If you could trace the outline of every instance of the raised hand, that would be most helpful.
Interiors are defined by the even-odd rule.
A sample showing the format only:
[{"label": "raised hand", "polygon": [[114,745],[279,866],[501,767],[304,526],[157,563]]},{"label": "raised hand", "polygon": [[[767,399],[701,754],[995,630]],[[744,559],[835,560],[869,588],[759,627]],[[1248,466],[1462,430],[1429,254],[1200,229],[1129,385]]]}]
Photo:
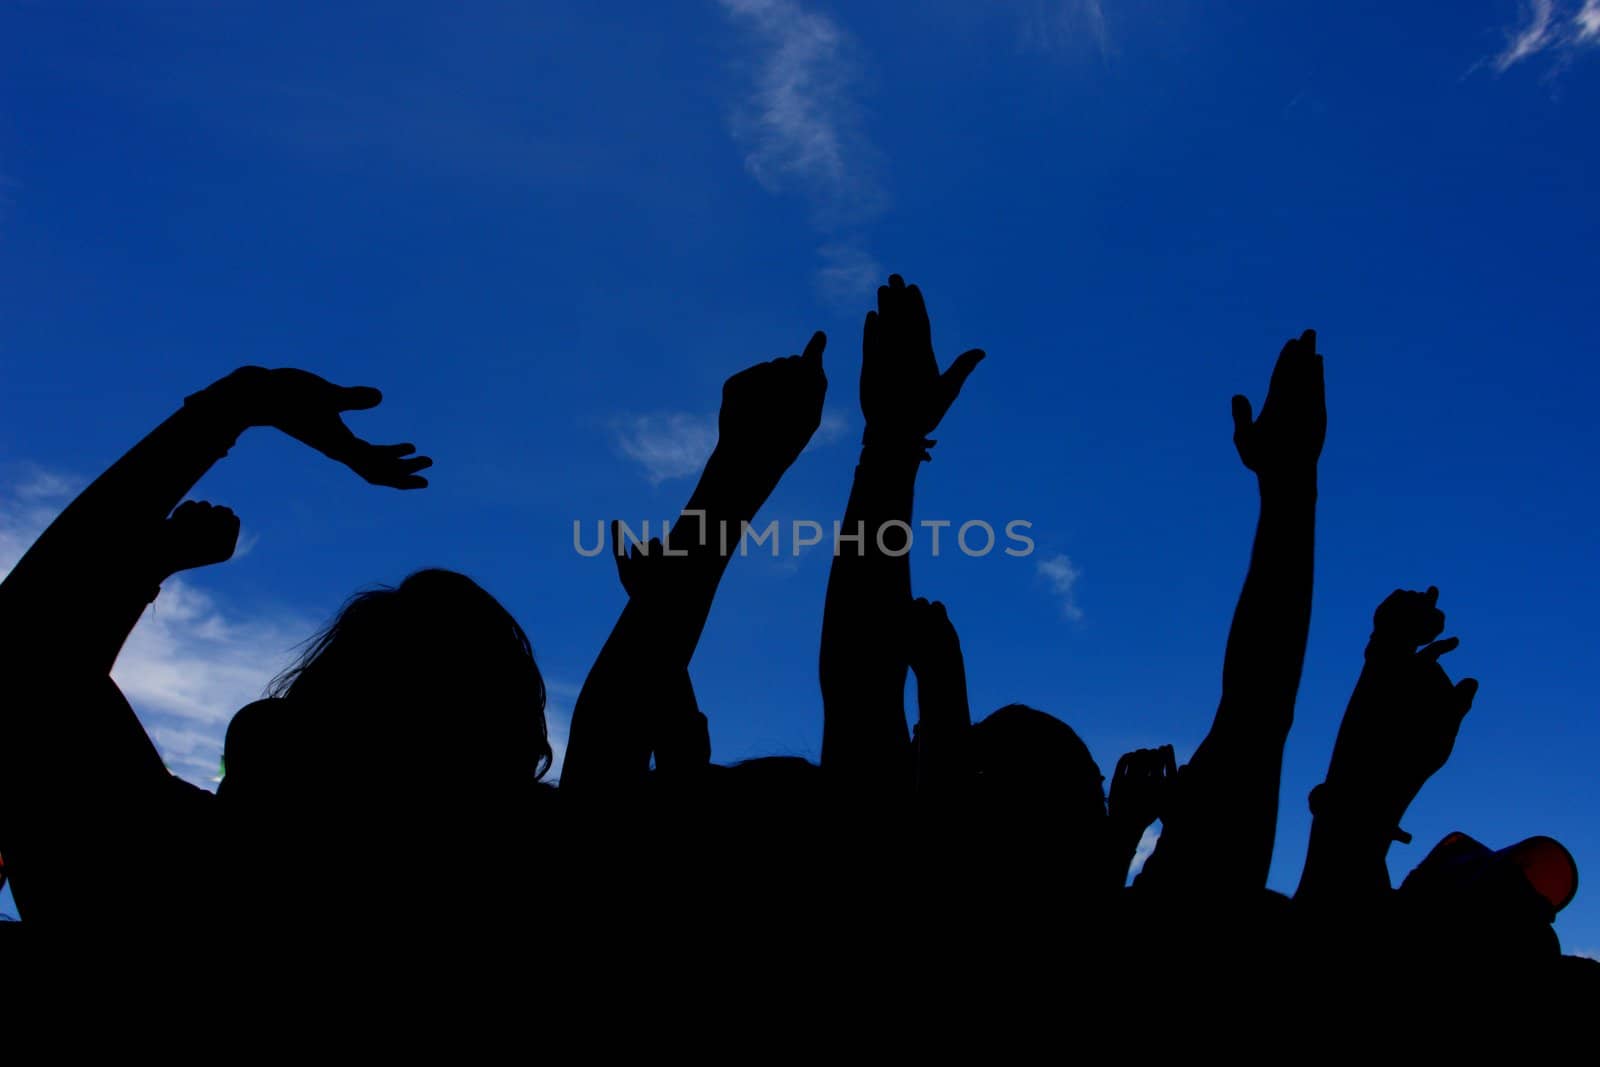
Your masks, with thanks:
[{"label": "raised hand", "polygon": [[919,687],[925,684],[931,686],[963,664],[959,636],[942,602],[916,598],[908,607],[904,632],[906,662],[917,675]]},{"label": "raised hand", "polygon": [[622,522],[613,521],[611,529],[614,558],[620,582],[630,599],[646,593],[657,586],[664,553],[661,538],[652,538],[645,545],[634,544],[625,549],[621,537]]},{"label": "raised hand", "polygon": [[1260,475],[1314,472],[1326,434],[1326,409],[1322,357],[1316,353],[1316,331],[1307,329],[1300,338],[1291,340],[1284,345],[1271,377],[1268,393],[1259,415],[1253,418],[1250,400],[1239,394],[1232,398],[1234,442],[1244,466]]},{"label": "raised hand", "polygon": [[1479,684],[1471,677],[1453,684],[1438,659],[1459,645],[1457,638],[1434,640],[1444,627],[1444,615],[1437,607],[1438,589],[1430,587],[1425,593],[1397,590],[1374,613],[1374,631],[1367,653],[1367,667],[1340,730],[1327,782],[1336,789],[1366,792],[1385,814],[1397,820],[1425,783],[1448,760],[1464,716],[1469,712]]},{"label": "raised hand", "polygon": [[1456,637],[1434,640],[1444,628],[1444,614],[1437,608],[1438,590],[1432,586],[1424,593],[1396,590],[1375,612],[1371,657],[1383,657],[1382,674],[1401,717],[1389,727],[1400,782],[1413,797],[1424,782],[1447,762],[1462,722],[1475,697],[1479,682],[1469,678],[1453,684],[1438,659],[1460,645]]},{"label": "raised hand", "polygon": [[1108,815],[1112,821],[1137,836],[1163,815],[1169,793],[1178,777],[1174,751],[1170,744],[1154,749],[1138,749],[1121,756],[1113,773],[1108,791]]},{"label": "raised hand", "polygon": [[240,529],[240,520],[231,509],[206,502],[184,501],[160,527],[156,551],[162,576],[169,576],[178,572],[224,562],[233,557]]},{"label": "raised hand", "polygon": [[351,469],[369,483],[400,489],[426,488],[427,480],[416,473],[432,465],[431,459],[414,455],[414,444],[375,445],[357,436],[343,423],[342,412],[371,409],[381,403],[382,393],[374,387],[340,387],[308,371],[290,368],[269,369],[251,366],[238,369],[199,396],[220,398],[246,426],[272,426]]},{"label": "raised hand", "polygon": [[904,657],[916,675],[919,707],[915,737],[917,790],[928,796],[951,795],[963,788],[969,770],[966,738],[971,722],[964,662],[958,634],[942,603],[921,598],[908,602],[901,633]]},{"label": "raised hand", "polygon": [[878,289],[878,310],[867,314],[864,327],[860,397],[868,438],[918,446],[937,426],[956,399],[969,375],[986,354],[977,348],[960,354],[942,374],[931,345],[931,326],[922,295],[916,285],[907,286],[900,275],[890,275],[889,284]]},{"label": "raised hand", "polygon": [[1374,628],[1368,657],[1389,653],[1410,657],[1420,645],[1428,645],[1423,654],[1431,652],[1433,660],[1456,647],[1460,642],[1453,637],[1430,645],[1444,629],[1445,616],[1437,606],[1438,592],[1437,587],[1430,587],[1424,592],[1396,590],[1382,602],[1374,614]]},{"label": "raised hand", "polygon": [[821,359],[827,338],[821,331],[814,334],[801,355],[774,359],[741,371],[725,381],[719,419],[719,448],[731,449],[734,458],[774,466],[781,472],[799,456],[820,424],[827,383]]}]

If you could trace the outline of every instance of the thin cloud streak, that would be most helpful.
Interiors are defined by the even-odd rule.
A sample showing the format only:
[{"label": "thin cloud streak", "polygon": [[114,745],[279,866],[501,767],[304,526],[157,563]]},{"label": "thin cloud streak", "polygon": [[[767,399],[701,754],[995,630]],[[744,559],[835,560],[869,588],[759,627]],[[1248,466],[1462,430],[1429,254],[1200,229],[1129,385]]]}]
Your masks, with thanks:
[{"label": "thin cloud streak", "polygon": [[639,464],[652,485],[679,478],[689,477],[699,473],[717,442],[716,419],[711,416],[680,412],[621,417],[612,424],[614,442],[621,455]]},{"label": "thin cloud streak", "polygon": [[1576,10],[1555,0],[1527,0],[1523,7],[1524,18],[1517,28],[1507,31],[1507,46],[1488,62],[1497,73],[1504,73],[1515,65],[1542,54],[1550,54],[1556,57],[1555,73],[1569,63],[1579,49],[1600,45],[1600,0],[1586,0]]},{"label": "thin cloud streak", "polygon": [[1521,30],[1512,35],[1507,47],[1494,61],[1495,70],[1502,73],[1515,64],[1545,49],[1553,40],[1552,25],[1554,18],[1554,0],[1530,0],[1528,7],[1528,20]]},{"label": "thin cloud streak", "polygon": [[[670,412],[644,415],[624,416],[612,421],[613,444],[622,456],[638,464],[652,485],[699,474],[718,441],[717,419],[715,415],[684,412]],[[849,434],[851,423],[847,416],[835,410],[826,410],[805,451],[834,444]]]},{"label": "thin cloud streak", "polygon": [[873,293],[887,275],[881,263],[859,246],[851,243],[831,243],[823,245],[818,251],[825,264],[818,270],[818,285],[826,296],[843,302],[855,297]]},{"label": "thin cloud streak", "polygon": [[1076,601],[1075,586],[1082,573],[1065,554],[1058,554],[1051,557],[1039,560],[1036,565],[1037,573],[1045,578],[1055,596],[1060,601],[1063,616],[1071,622],[1082,621],[1084,614]]},{"label": "thin cloud streak", "polygon": [[1600,42],[1600,0],[1586,0],[1584,6],[1574,18],[1577,40],[1581,42]]},{"label": "thin cloud streak", "polygon": [[882,214],[888,198],[878,178],[877,152],[862,130],[860,110],[852,94],[864,71],[853,41],[831,18],[806,9],[794,0],[718,0],[729,18],[746,30],[757,51],[751,95],[736,109],[732,124],[734,137],[745,149],[745,167],[764,188],[776,195],[795,193],[809,204],[814,226],[825,237],[818,283],[826,296],[841,300],[871,292],[883,273],[857,230]]}]

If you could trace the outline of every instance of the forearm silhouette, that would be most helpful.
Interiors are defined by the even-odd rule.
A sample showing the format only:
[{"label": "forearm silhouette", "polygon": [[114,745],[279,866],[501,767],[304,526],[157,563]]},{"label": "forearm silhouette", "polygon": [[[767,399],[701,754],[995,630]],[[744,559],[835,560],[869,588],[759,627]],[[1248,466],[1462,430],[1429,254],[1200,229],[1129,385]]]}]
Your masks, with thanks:
[{"label": "forearm silhouette", "polygon": [[1233,397],[1234,443],[1245,466],[1257,475],[1261,503],[1252,556],[1227,641],[1220,703],[1210,731],[1179,776],[1160,840],[1139,877],[1139,885],[1211,892],[1258,890],[1265,885],[1273,849],[1283,748],[1292,720],[1309,628],[1312,594],[1317,465],[1327,428],[1322,359],[1316,352],[1316,334],[1310,330],[1281,349],[1260,415],[1253,419],[1248,399]]},{"label": "forearm silhouette", "polygon": [[965,667],[958,634],[943,603],[920,598],[911,602],[904,625],[908,664],[917,677],[918,713],[914,736],[916,788],[920,797],[956,801],[965,791],[973,771],[969,739],[971,718]]},{"label": "forearm silhouette", "polygon": [[821,363],[826,337],[815,333],[802,354],[765,362],[734,375],[724,384],[718,442],[691,497],[666,540],[624,547],[612,527],[620,577],[629,599],[587,677],[574,709],[562,782],[564,792],[593,799],[643,785],[653,752],[659,769],[667,771],[709,762],[710,750],[705,720],[695,705],[687,671],[710,612],[716,591],[744,531],[819,426],[827,382]]},{"label": "forearm silhouette", "polygon": [[207,794],[174,778],[108,673],[122,644],[161,580],[178,569],[230,557],[238,526],[229,512],[178,503],[250,426],[274,426],[353,469],[368,481],[404,489],[427,485],[417,472],[430,464],[409,445],[374,446],[355,436],[342,422],[340,412],[374,407],[382,397],[376,389],[337,387],[305,371],[243,368],[198,393],[94,481],[49,525],[0,586],[4,668],[15,683],[15,698],[0,708],[0,849],[7,857],[19,906],[30,920],[82,917],[105,910],[108,893],[126,892],[129,871],[160,868],[162,826],[176,805],[203,803]]},{"label": "forearm silhouette", "polygon": [[908,668],[903,644],[891,636],[903,628],[912,598],[908,545],[915,477],[934,442],[929,439],[984,354],[978,350],[965,351],[941,374],[932,346],[930,322],[920,289],[891,274],[888,285],[878,288],[878,310],[867,314],[864,327],[860,401],[867,428],[840,532],[860,542],[842,542],[830,569],[819,657],[819,673],[824,709],[822,764],[832,777],[852,788],[897,792],[911,784],[914,770],[904,705],[904,688]]},{"label": "forearm silhouette", "polygon": [[1448,761],[1460,726],[1477,693],[1478,681],[1468,678],[1453,684],[1438,660],[1460,643],[1455,637],[1438,640],[1446,619],[1437,606],[1438,589],[1431,587],[1425,592],[1396,590],[1378,607],[1362,670],[1342,720],[1324,783],[1312,792],[1313,825],[1296,900],[1334,908],[1370,906],[1391,887],[1385,858],[1393,841],[1410,839],[1399,826],[1406,811],[1427,780]]},{"label": "forearm silhouette", "polygon": [[81,627],[77,640],[90,666],[109,674],[123,646],[147,606],[158,596],[161,585],[178,572],[226,562],[233,557],[240,528],[239,518],[229,509],[201,501],[185,501],[146,538],[141,551],[130,551],[123,573],[109,578],[98,610],[81,614]]}]

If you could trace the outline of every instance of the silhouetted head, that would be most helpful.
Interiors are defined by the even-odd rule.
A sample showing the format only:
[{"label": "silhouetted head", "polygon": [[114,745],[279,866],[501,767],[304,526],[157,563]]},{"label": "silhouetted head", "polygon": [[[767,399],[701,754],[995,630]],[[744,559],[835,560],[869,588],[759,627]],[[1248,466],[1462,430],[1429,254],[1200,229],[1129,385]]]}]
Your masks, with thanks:
[{"label": "silhouetted head", "polygon": [[1559,943],[1551,926],[1557,912],[1571,900],[1577,890],[1577,867],[1566,847],[1548,837],[1536,836],[1495,852],[1460,831],[1447,835],[1403,881],[1398,892],[1424,936],[1435,939],[1434,951],[1444,957],[1467,956],[1479,959],[1534,959],[1559,955]]},{"label": "silhouetted head", "polygon": [[429,568],[410,575],[396,588],[383,587],[357,594],[271,688],[294,725],[295,741],[309,756],[308,772],[364,793],[434,799],[532,784],[548,769],[552,756],[544,716],[546,692],[526,634],[507,610],[471,579],[450,571]]},{"label": "silhouetted head", "polygon": [[253,702],[235,713],[226,730],[222,759],[222,777],[218,785],[218,796],[232,798],[255,793],[260,786],[282,775],[298,761],[298,750],[306,741],[292,725],[290,714],[282,700],[269,698]]},{"label": "silhouetted head", "polygon": [[1049,808],[1054,819],[1089,822],[1106,816],[1104,777],[1089,750],[1069,725],[1042,711],[1020,704],[1004,706],[974,725],[971,733],[975,768],[982,793]]},{"label": "silhouetted head", "polygon": [[1001,708],[974,725],[971,733],[975,791],[975,846],[986,853],[986,864],[1007,868],[1015,883],[1032,883],[1045,893],[1094,883],[1102,864],[1107,819],[1103,776],[1085,744],[1069,726],[1047,713],[1020,704]]}]

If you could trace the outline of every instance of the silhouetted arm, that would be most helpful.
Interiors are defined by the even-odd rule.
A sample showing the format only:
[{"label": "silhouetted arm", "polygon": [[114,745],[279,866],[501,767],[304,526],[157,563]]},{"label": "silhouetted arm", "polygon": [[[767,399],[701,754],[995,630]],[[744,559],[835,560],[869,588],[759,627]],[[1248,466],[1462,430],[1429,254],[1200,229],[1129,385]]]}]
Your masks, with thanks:
[{"label": "silhouetted arm", "polygon": [[968,735],[972,726],[964,661],[958,635],[942,603],[919,598],[911,603],[907,625],[909,646],[907,659],[917,678],[918,716],[914,734],[917,790],[920,796],[955,797],[966,788],[972,769]]},{"label": "silhouetted arm", "polygon": [[725,383],[716,446],[691,497],[667,539],[636,547],[618,567],[630,598],[587,677],[574,709],[562,777],[562,790],[595,798],[616,789],[635,789],[645,781],[653,751],[659,767],[709,761],[709,740],[686,674],[724,572],[739,547],[745,524],[751,521],[819,426],[826,385],[821,359],[827,338],[819,331],[801,355],[765,362],[735,375]]},{"label": "silhouetted arm", "polygon": [[[339,412],[374,407],[382,397],[375,388],[340,388],[304,371],[243,368],[196,394],[85,489],[49,526],[0,585],[0,616],[34,652],[69,657],[72,665],[103,662],[107,592],[114,594],[116,626],[124,622],[129,596],[151,599],[168,551],[164,523],[186,494],[250,426],[274,426],[346,465],[371,482],[405,489],[427,485],[416,473],[430,462],[422,457],[405,458],[413,446],[374,446],[356,437],[342,422]],[[82,640],[86,616],[94,630],[93,640]]]},{"label": "silhouetted arm", "polygon": [[1252,421],[1249,401],[1234,397],[1235,444],[1246,467],[1257,474],[1261,504],[1249,569],[1233,619],[1226,648],[1221,701],[1211,729],[1190,762],[1182,769],[1160,841],[1140,876],[1140,885],[1180,886],[1186,890],[1231,891],[1263,888],[1272,856],[1283,748],[1292,720],[1309,628],[1312,594],[1317,464],[1326,428],[1322,359],[1316,352],[1314,330],[1287,343],[1280,354],[1260,417]]},{"label": "silhouetted arm", "polygon": [[911,601],[909,550],[915,476],[934,442],[927,440],[958,395],[964,382],[984,355],[977,349],[961,354],[942,375],[932,348],[930,324],[921,292],[894,274],[878,292],[878,310],[867,314],[864,328],[861,403],[867,426],[828,582],[819,663],[824,712],[822,763],[835,777],[859,787],[896,791],[911,780],[913,769],[904,705],[907,665],[903,648],[890,637],[902,624]]},{"label": "silhouetted arm", "polygon": [[[888,622],[912,600],[909,555],[906,551],[915,473],[922,456],[910,450],[866,447],[862,450],[843,518],[842,535],[863,537],[859,546],[843,540],[830,568],[818,665],[825,715],[822,760],[825,767],[864,783],[908,771],[909,740],[903,700],[907,666],[889,639]],[[879,530],[896,556],[884,552],[875,542]],[[905,523],[904,528],[891,528],[890,523]]]},{"label": "silhouetted arm", "polygon": [[1424,592],[1396,591],[1378,608],[1361,673],[1341,724],[1325,782],[1312,792],[1313,826],[1296,900],[1333,908],[1369,906],[1390,888],[1386,857],[1392,842],[1410,840],[1399,824],[1425,782],[1445,764],[1478,688],[1474,678],[1452,684],[1438,660],[1460,643],[1454,638],[1435,640],[1444,628],[1444,615],[1437,607],[1437,588]]},{"label": "silhouetted arm", "polygon": [[193,397],[89,486],[53,521],[0,586],[0,666],[13,689],[0,711],[0,841],[21,893],[39,902],[39,878],[66,885],[70,871],[95,869],[103,850],[126,850],[126,826],[159,833],[161,813],[175,796],[186,796],[106,673],[166,563],[165,517],[249,425],[273,425],[351,466],[370,481],[404,487],[427,484],[414,475],[428,461],[402,458],[411,446],[381,448],[362,441],[344,427],[338,412],[377,404],[377,390],[343,390],[304,372],[245,368]]},{"label": "silhouetted arm", "polygon": [[144,551],[129,560],[125,572],[110,576],[102,597],[103,610],[79,615],[81,627],[77,639],[89,656],[89,667],[109,674],[123,646],[147,605],[156,597],[163,582],[178,573],[231,560],[241,526],[232,510],[205,502],[185,501],[172,515],[157,526]]}]

